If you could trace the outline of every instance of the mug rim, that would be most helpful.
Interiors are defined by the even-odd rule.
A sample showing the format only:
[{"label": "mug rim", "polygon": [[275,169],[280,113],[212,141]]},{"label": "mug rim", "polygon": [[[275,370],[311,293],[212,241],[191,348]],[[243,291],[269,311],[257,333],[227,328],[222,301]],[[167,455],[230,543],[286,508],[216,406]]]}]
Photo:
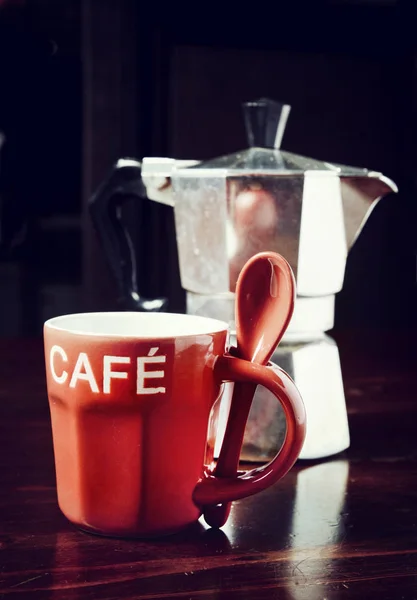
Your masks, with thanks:
[{"label": "mug rim", "polygon": [[[129,339],[133,340],[186,338],[204,335],[211,335],[230,330],[227,322],[209,317],[184,313],[152,312],[120,311],[93,311],[65,314],[50,318],[44,322],[44,330],[52,330],[79,336],[102,338]],[[146,328],[134,327],[133,319],[147,321]],[[117,331],[117,323],[113,323],[114,329],[110,327],[109,319],[118,320],[123,319],[122,327]],[[103,323],[103,319],[107,319],[107,323]],[[87,327],[90,321],[90,328]]]}]

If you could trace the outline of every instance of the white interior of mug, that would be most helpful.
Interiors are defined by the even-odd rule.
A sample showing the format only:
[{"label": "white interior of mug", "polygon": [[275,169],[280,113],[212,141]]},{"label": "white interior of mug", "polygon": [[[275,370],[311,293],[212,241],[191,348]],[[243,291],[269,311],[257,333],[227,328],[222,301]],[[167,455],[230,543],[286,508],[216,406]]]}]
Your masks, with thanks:
[{"label": "white interior of mug", "polygon": [[173,338],[198,335],[203,335],[228,330],[228,323],[219,320],[195,315],[168,313],[113,312],[112,312],[100,312],[96,313],[84,313],[64,315],[50,319],[45,322],[45,327],[77,334],[107,337],[112,336],[116,337],[143,338]]}]

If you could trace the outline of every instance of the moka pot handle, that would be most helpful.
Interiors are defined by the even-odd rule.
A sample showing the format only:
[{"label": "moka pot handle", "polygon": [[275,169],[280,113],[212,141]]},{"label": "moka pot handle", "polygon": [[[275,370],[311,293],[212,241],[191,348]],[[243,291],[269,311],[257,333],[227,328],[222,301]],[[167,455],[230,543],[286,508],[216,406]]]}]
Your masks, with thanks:
[{"label": "moka pot handle", "polygon": [[141,296],[138,290],[135,255],[131,238],[123,223],[121,207],[128,200],[141,200],[146,199],[146,189],[142,181],[142,174],[141,163],[132,159],[121,159],[114,165],[109,175],[99,187],[90,199],[88,203],[89,212],[94,226],[96,230],[108,264],[116,281],[123,307],[127,310],[146,312],[157,312],[166,310],[168,302],[166,298],[147,299]]}]

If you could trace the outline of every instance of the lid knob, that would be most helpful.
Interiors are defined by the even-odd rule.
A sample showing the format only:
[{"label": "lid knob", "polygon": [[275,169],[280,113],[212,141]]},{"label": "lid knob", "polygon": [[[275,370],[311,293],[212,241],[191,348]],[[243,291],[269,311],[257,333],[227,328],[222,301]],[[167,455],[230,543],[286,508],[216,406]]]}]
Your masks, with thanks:
[{"label": "lid knob", "polygon": [[243,103],[244,118],[248,144],[251,147],[259,147],[280,149],[281,144],[289,114],[291,109],[291,105],[283,104],[266,98],[262,98],[258,100]]}]

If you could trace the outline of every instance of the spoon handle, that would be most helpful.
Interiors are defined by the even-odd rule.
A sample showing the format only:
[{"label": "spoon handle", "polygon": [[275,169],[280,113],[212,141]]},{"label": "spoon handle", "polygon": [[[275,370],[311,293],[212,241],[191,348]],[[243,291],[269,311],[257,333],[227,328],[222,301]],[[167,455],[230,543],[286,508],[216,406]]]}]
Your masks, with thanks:
[{"label": "spoon handle", "polygon": [[[214,472],[217,477],[230,477],[235,476],[238,469],[239,463],[240,453],[243,441],[246,423],[248,418],[254,394],[257,386],[253,384],[243,383],[235,383],[231,403],[230,410],[223,442],[220,453]],[[207,506],[204,512],[204,518],[208,525],[217,528],[222,527],[226,522],[230,513],[231,503]]]}]

